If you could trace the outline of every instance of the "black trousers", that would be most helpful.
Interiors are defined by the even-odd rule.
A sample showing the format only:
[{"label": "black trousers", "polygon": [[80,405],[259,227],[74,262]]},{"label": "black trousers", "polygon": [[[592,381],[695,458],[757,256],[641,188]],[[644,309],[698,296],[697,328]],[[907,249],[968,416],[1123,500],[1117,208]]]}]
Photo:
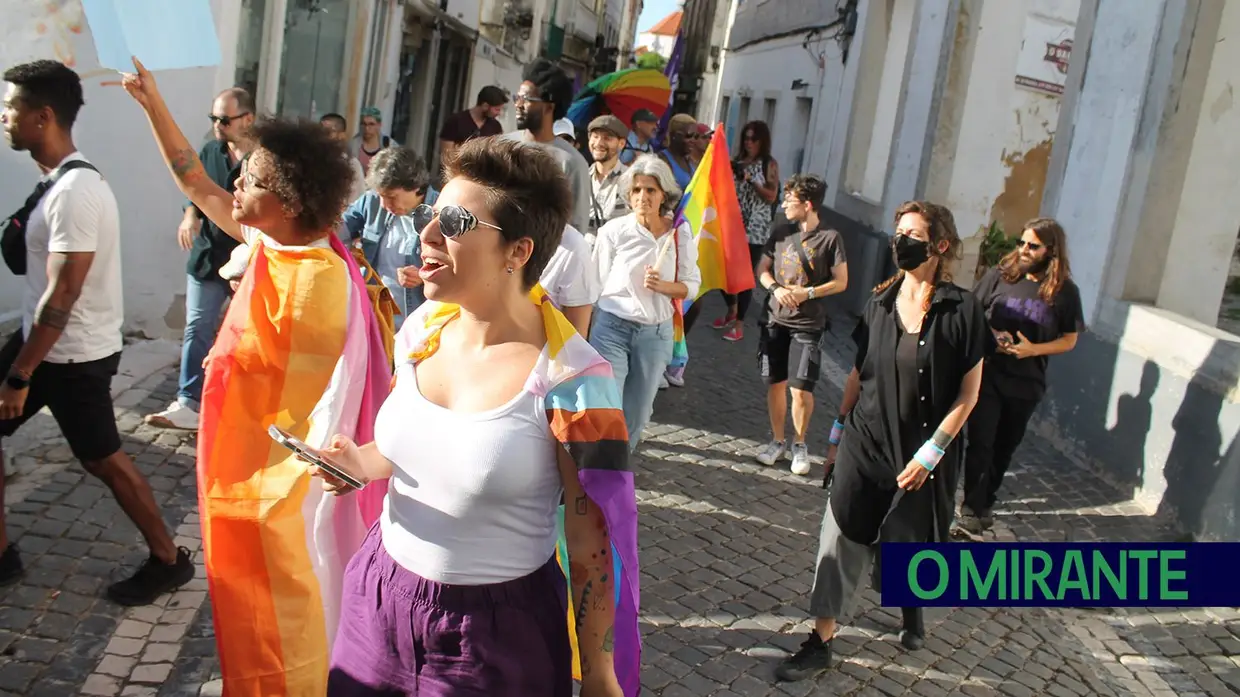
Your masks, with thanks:
[{"label": "black trousers", "polygon": [[1003,394],[1001,388],[992,380],[984,376],[977,403],[968,420],[966,435],[964,490],[964,504],[977,513],[989,512],[995,505],[998,491],[1016,450],[1023,439],[1029,422],[1039,403],[1038,399],[1021,398]]}]

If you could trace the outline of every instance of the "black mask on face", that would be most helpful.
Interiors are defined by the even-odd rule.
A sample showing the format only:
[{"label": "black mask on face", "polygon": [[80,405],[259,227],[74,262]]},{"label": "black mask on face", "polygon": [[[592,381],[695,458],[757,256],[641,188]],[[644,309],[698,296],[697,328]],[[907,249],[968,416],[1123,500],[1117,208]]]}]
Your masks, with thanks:
[{"label": "black mask on face", "polygon": [[892,243],[894,258],[898,268],[905,271],[910,271],[919,267],[929,259],[929,242],[915,239],[907,235],[896,235]]}]

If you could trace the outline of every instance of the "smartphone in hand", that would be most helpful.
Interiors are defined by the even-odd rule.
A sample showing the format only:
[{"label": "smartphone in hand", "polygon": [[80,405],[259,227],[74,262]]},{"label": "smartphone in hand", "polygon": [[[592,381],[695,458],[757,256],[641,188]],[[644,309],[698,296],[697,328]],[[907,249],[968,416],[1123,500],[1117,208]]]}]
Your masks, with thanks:
[{"label": "smartphone in hand", "polygon": [[345,483],[349,487],[356,490],[362,490],[366,484],[357,477],[347,472],[338,465],[320,456],[311,450],[308,445],[276,426],[272,424],[268,430],[270,437],[277,442],[293,452],[300,458],[316,466]]}]

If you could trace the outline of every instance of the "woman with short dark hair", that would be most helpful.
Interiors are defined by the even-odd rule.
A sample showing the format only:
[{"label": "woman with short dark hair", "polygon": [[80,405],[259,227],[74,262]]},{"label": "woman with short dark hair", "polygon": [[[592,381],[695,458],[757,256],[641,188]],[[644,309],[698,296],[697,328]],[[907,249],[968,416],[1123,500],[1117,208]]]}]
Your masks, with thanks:
[{"label": "woman with short dark hair", "polygon": [[[422,244],[421,276],[427,301],[405,324],[398,337],[396,381],[378,417],[374,442],[361,445],[341,436],[322,454],[363,481],[392,478],[383,514],[349,567],[344,583],[346,611],[339,629],[327,693],[333,697],[392,695],[566,697],[572,694],[574,636],[585,697],[635,695],[638,687],[636,504],[617,392],[608,363],[584,341],[537,283],[556,250],[569,216],[570,190],[559,165],[544,149],[498,138],[467,140],[447,164],[447,182],[434,208],[423,204],[412,213]],[[571,581],[572,634],[566,616],[565,573]],[[344,483],[317,469],[328,490],[340,492]],[[563,519],[563,546],[557,555],[557,514]]]},{"label": "woman with short dark hair", "polygon": [[[411,149],[403,146],[392,146],[379,151],[372,159],[366,178],[368,190],[348,207],[344,214],[344,228],[356,246],[360,246],[366,261],[376,272],[396,303],[399,313],[394,316],[394,327],[398,331],[404,320],[426,300],[416,273],[400,274],[400,269],[420,266],[419,247],[411,213],[426,200],[429,187],[429,174],[423,159]],[[408,285],[401,284],[402,278]]]}]

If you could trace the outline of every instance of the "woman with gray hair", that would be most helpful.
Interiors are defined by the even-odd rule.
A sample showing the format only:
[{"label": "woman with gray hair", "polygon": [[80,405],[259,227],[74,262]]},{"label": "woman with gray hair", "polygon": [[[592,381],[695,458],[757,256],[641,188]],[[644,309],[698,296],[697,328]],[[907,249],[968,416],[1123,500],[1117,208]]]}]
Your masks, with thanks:
[{"label": "woman with gray hair", "polygon": [[655,155],[644,155],[635,160],[623,174],[619,187],[631,206],[630,214],[611,220],[599,229],[592,255],[603,287],[589,343],[610,362],[620,391],[630,440],[630,450],[634,450],[651,415],[660,380],[673,354],[673,300],[696,296],[701,282],[692,230],[686,223],[673,230],[672,214],[682,193],[668,165]]},{"label": "woman with gray hair", "polygon": [[[421,266],[420,247],[411,214],[414,209],[426,201],[429,188],[429,174],[421,157],[410,148],[395,146],[380,150],[372,159],[366,180],[368,191],[350,205],[344,214],[343,223],[348,235],[362,251],[366,261],[376,272],[395,300],[400,312],[394,319],[397,330],[404,319],[426,300],[415,268]],[[414,273],[399,273],[412,266]]]}]

